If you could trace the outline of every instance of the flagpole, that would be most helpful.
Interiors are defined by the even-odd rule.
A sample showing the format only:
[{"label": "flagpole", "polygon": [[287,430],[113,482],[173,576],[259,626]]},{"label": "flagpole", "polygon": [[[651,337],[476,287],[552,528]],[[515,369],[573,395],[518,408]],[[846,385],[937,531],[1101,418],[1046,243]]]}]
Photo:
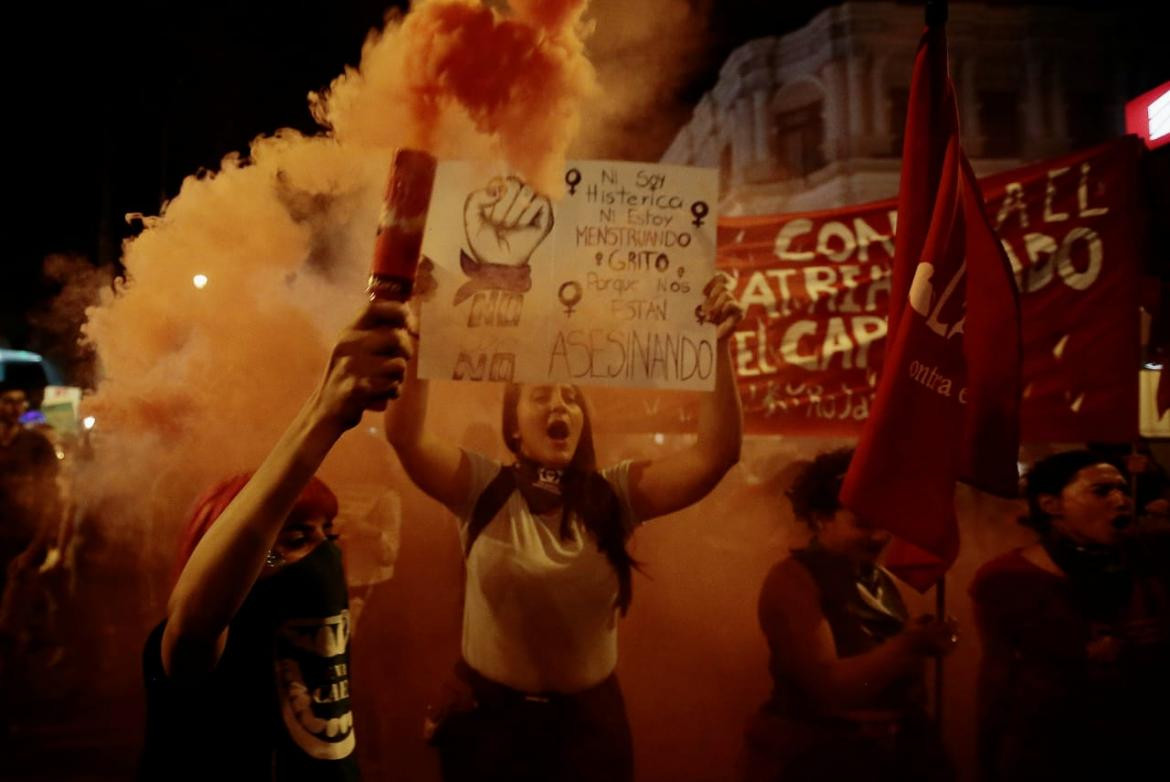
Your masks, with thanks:
[{"label": "flagpole", "polygon": [[[936,723],[941,726],[943,714],[944,682],[944,657],[940,655],[935,658],[935,666],[934,707],[933,712]],[[928,28],[945,25],[949,16],[948,0],[925,0],[925,23]],[[935,584],[935,612],[938,622],[946,622],[946,577],[945,571]]]},{"label": "flagpole", "polygon": [[926,0],[925,7],[925,20],[928,27],[944,24],[948,21],[948,4],[947,0]]},{"label": "flagpole", "polygon": [[[943,714],[944,681],[943,677],[944,669],[944,656],[940,654],[935,657],[934,694],[934,703],[933,714],[936,724],[941,727]],[[944,573],[935,584],[935,613],[938,622],[946,622],[946,577]]]}]

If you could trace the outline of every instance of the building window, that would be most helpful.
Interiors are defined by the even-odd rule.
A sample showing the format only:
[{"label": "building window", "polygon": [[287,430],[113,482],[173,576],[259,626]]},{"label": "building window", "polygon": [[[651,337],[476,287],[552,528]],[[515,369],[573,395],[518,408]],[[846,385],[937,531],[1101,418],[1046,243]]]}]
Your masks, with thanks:
[{"label": "building window", "polygon": [[982,158],[1013,158],[1019,156],[1021,136],[1019,95],[1014,91],[982,91],[978,94],[980,125],[983,136]]},{"label": "building window", "polygon": [[778,159],[780,164],[781,178],[796,176],[806,176],[823,167],[826,163],[823,147],[824,137],[823,102],[821,100],[776,114],[775,125]]},{"label": "building window", "polygon": [[888,93],[891,147],[889,152],[893,156],[898,157],[902,156],[906,120],[909,104],[909,89],[904,87],[896,87],[890,89]]}]

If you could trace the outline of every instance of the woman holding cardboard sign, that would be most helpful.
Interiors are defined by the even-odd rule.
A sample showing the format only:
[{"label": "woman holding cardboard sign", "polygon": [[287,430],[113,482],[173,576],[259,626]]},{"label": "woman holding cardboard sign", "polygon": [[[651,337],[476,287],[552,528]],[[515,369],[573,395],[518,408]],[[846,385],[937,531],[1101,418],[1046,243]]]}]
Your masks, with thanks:
[{"label": "woman holding cardboard sign", "polygon": [[589,407],[579,388],[568,384],[508,385],[504,395],[501,434],[516,460],[508,466],[440,439],[427,431],[427,382],[418,379],[412,362],[398,402],[386,414],[386,433],[408,474],[421,489],[456,513],[467,566],[461,657],[456,669],[461,695],[429,724],[446,780],[630,780],[633,775],[632,744],[622,696],[614,672],[617,660],[616,624],[631,602],[633,561],[626,544],[640,523],[684,508],[705,496],[739,458],[742,421],[727,342],[742,312],[718,276],[705,287],[704,317],[717,325],[716,387],[701,402],[696,443],[659,460],[620,463],[599,471],[596,462]]}]

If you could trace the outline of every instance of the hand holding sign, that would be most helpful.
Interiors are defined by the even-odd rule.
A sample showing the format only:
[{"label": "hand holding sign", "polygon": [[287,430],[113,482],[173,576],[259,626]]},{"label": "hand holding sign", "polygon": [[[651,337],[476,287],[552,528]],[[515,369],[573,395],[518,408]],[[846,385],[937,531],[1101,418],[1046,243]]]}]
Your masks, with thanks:
[{"label": "hand holding sign", "polygon": [[730,336],[743,317],[744,313],[742,308],[727,289],[727,278],[722,274],[715,274],[704,288],[705,301],[695,309],[700,323],[714,323],[717,327],[717,340],[724,340]]},{"label": "hand holding sign", "polygon": [[464,207],[464,223],[469,246],[476,260],[482,263],[507,266],[525,266],[536,247],[548,236],[553,226],[553,213],[549,199],[537,193],[517,177],[510,176],[505,179],[497,177],[491,180],[487,186],[469,194]]}]

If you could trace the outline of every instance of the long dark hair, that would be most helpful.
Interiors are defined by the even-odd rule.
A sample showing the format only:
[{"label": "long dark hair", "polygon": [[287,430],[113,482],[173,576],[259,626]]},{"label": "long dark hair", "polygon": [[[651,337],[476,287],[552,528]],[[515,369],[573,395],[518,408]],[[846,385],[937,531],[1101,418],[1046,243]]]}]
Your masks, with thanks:
[{"label": "long dark hair", "polygon": [[[562,477],[562,536],[569,533],[569,513],[578,512],[587,532],[591,534],[617,574],[619,589],[616,605],[624,616],[632,600],[632,570],[639,565],[626,548],[632,530],[625,522],[620,502],[613,488],[597,470],[596,455],[592,431],[590,408],[579,387],[573,385],[573,389],[583,414],[582,430],[575,452]],[[518,433],[518,409],[522,388],[521,384],[509,383],[505,388],[502,410],[502,433],[506,446],[517,458],[521,459],[521,445]],[[480,528],[470,530],[468,545],[490,520],[478,518],[483,514],[473,514],[472,524]]]}]

